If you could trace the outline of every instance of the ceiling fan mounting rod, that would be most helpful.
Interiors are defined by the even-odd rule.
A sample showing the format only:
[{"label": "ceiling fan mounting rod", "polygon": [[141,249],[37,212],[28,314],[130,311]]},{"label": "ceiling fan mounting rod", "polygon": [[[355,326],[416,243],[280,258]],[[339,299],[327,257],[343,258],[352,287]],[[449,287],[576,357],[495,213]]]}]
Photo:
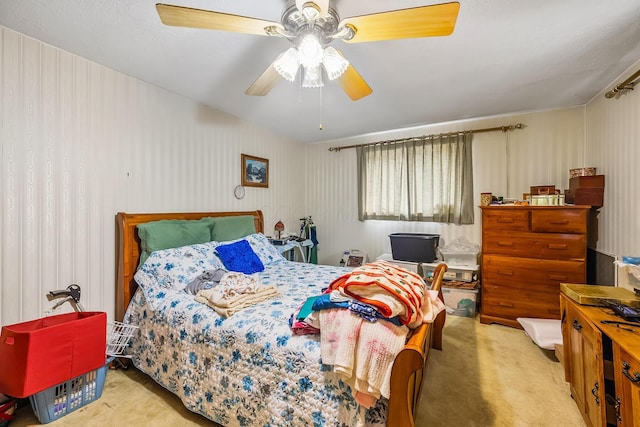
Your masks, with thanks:
[{"label": "ceiling fan mounting rod", "polygon": [[302,38],[308,34],[314,34],[322,44],[324,48],[337,38],[347,40],[353,37],[355,33],[354,27],[350,25],[339,28],[339,17],[335,9],[329,8],[325,15],[310,18],[306,15],[295,5],[290,5],[283,13],[281,21],[285,32],[278,33],[289,39],[293,44],[297,44]]}]

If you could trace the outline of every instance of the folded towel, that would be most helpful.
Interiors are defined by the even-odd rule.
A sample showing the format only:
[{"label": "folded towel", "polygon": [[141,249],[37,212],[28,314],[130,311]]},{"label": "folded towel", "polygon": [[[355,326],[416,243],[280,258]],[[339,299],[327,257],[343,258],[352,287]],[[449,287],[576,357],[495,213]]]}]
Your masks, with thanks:
[{"label": "folded towel", "polygon": [[228,306],[233,304],[244,295],[249,295],[258,293],[263,291],[267,288],[259,282],[259,278],[254,275],[246,275],[242,273],[234,272],[229,272],[220,279],[219,284],[208,289],[202,289],[197,292],[214,304],[220,306]]},{"label": "folded towel", "polygon": [[228,317],[241,310],[256,304],[279,294],[278,290],[273,285],[265,286],[261,285],[257,292],[236,295],[232,297],[222,298],[215,288],[198,291],[195,298],[196,301],[207,305],[215,310],[219,314],[224,317]]}]

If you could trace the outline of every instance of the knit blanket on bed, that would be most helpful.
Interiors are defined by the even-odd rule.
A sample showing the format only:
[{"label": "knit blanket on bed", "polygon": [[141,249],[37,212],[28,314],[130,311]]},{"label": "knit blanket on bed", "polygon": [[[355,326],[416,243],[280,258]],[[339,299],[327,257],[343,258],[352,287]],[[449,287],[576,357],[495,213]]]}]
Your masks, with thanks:
[{"label": "knit blanket on bed", "polygon": [[365,320],[346,309],[335,308],[319,311],[321,338],[321,349],[322,363],[333,367],[333,371],[340,374],[345,382],[351,386],[356,392],[370,395],[376,399],[382,396],[388,398],[390,394],[390,384],[391,372],[395,358],[404,346],[409,330],[406,326],[398,326],[390,322],[382,320],[371,322]]},{"label": "knit blanket on bed", "polygon": [[357,268],[333,281],[330,285],[328,291],[338,290],[354,298],[377,308],[382,315],[389,318],[398,316],[403,324],[413,328],[426,321],[423,308],[427,294],[425,282],[419,275],[390,263],[383,261],[376,261]]}]

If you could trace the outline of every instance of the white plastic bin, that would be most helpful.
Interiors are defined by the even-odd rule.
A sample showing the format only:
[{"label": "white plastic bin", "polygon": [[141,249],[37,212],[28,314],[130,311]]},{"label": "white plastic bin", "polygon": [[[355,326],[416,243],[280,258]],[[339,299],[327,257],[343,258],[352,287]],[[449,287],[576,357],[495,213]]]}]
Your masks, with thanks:
[{"label": "white plastic bin", "polygon": [[443,294],[446,312],[453,315],[465,317],[475,317],[477,308],[479,289],[474,289],[452,288],[442,287],[441,289]]},{"label": "white plastic bin", "polygon": [[478,251],[468,252],[450,251],[439,249],[445,263],[449,265],[468,266],[474,266],[478,264]]}]

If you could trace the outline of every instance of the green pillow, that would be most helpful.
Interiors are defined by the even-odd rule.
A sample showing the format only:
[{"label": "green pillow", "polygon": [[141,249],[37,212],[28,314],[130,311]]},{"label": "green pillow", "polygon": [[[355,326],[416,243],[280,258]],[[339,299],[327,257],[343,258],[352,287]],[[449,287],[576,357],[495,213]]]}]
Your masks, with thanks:
[{"label": "green pillow", "polygon": [[154,251],[173,248],[190,245],[204,243],[211,241],[211,233],[213,225],[212,218],[207,217],[199,220],[161,220],[137,225],[138,232],[141,242],[141,253],[140,262],[138,268],[143,265],[150,254]]},{"label": "green pillow", "polygon": [[233,240],[241,238],[256,232],[254,217],[250,215],[243,215],[241,216],[215,217],[209,219],[213,221],[211,240],[221,242]]}]

